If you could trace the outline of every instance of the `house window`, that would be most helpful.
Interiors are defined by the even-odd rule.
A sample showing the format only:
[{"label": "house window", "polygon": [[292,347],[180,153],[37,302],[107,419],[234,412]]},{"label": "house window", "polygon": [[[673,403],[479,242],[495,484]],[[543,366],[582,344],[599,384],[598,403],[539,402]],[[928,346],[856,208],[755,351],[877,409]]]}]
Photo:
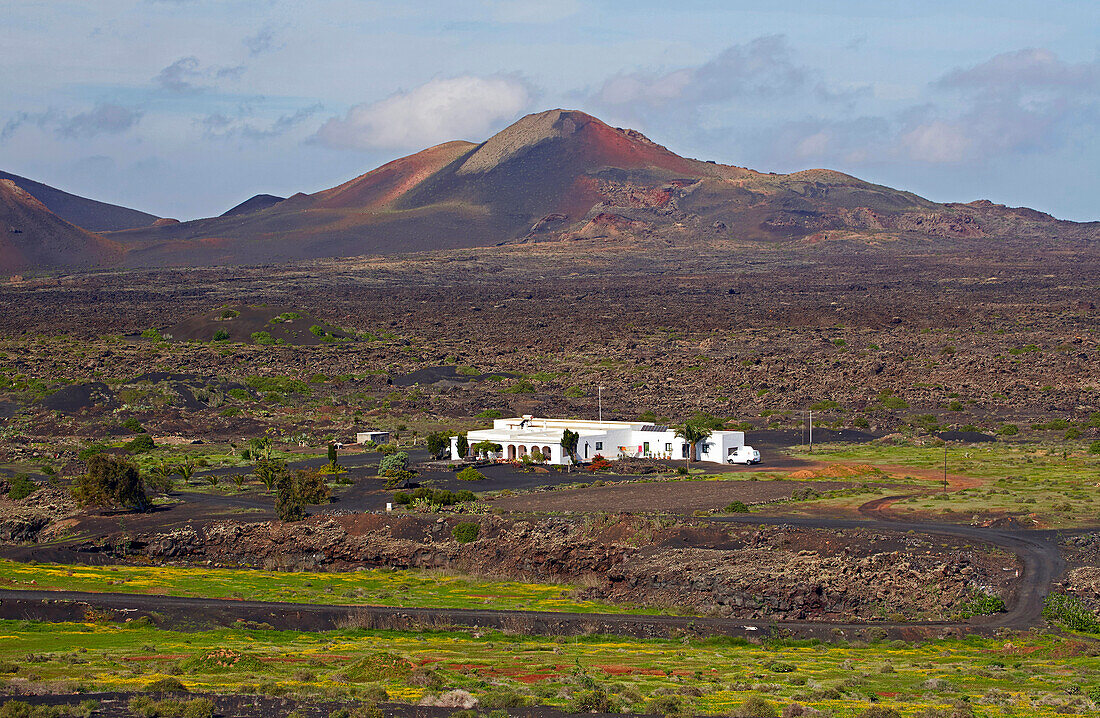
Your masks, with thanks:
[{"label": "house window", "polygon": [[672,451],[672,444],[670,443],[666,443],[664,449],[666,453],[671,453]]},{"label": "house window", "polygon": [[598,451],[603,449],[603,442],[595,442],[595,449]]},{"label": "house window", "polygon": [[704,443],[702,449],[704,454],[709,454],[709,452],[712,446],[712,444],[708,443]]}]

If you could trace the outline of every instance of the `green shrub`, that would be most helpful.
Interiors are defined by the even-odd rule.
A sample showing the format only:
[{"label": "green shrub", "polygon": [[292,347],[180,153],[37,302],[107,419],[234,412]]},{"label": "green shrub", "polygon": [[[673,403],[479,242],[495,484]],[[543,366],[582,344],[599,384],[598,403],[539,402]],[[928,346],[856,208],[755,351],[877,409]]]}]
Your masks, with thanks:
[{"label": "green shrub", "polygon": [[124,445],[125,450],[131,453],[143,453],[155,449],[155,443],[152,437],[146,434],[134,438]]},{"label": "green shrub", "polygon": [[135,433],[144,433],[147,432],[136,417],[129,417],[121,422],[121,426]]},{"label": "green shrub", "polygon": [[432,505],[445,506],[476,500],[475,494],[467,489],[454,492],[444,489],[438,489],[427,487],[420,487],[408,492],[400,491],[394,494],[394,502],[400,505],[410,505],[415,502],[422,500]]},{"label": "green shrub", "polygon": [[1100,441],[1094,441],[1089,445],[1088,449],[1089,453],[1094,454],[1100,454]]},{"label": "green shrub", "polygon": [[535,392],[536,388],[528,379],[520,379],[510,386],[503,390],[506,393],[518,394],[522,393],[526,394]]},{"label": "green shrub", "polygon": [[226,320],[230,320],[236,318],[240,316],[240,312],[236,310],[230,309],[225,309],[220,315],[220,319]]},{"label": "green shrub", "polygon": [[962,608],[962,617],[966,618],[979,615],[991,615],[997,613],[1004,612],[1006,608],[1005,602],[1000,597],[987,594],[981,594],[964,602]]},{"label": "green shrub", "polygon": [[312,325],[309,329],[310,332],[316,336],[320,337],[324,337],[327,332],[322,326],[318,325]]},{"label": "green shrub", "polygon": [[248,386],[258,391],[265,392],[277,392],[285,394],[290,393],[307,394],[310,390],[308,385],[304,382],[286,377],[248,376],[245,381]]},{"label": "green shrub", "polygon": [[564,396],[568,398],[582,398],[587,395],[584,390],[577,386],[571,386],[564,391]]},{"label": "green shrub", "polygon": [[909,408],[909,405],[907,401],[900,397],[892,396],[884,396],[880,398],[880,402],[884,408],[891,410],[900,410]]},{"label": "green shrub", "polygon": [[646,713],[651,714],[665,716],[669,716],[678,715],[684,712],[684,700],[681,696],[675,695],[658,695],[646,702]]},{"label": "green shrub", "polygon": [[253,398],[251,393],[247,390],[242,388],[235,388],[228,390],[227,395],[232,398],[241,401],[252,401]]},{"label": "green shrub", "polygon": [[1092,610],[1077,598],[1066,594],[1054,593],[1048,595],[1045,601],[1042,616],[1049,621],[1059,623],[1071,630],[1089,633],[1100,633],[1100,621]]},{"label": "green shrub", "polygon": [[818,411],[835,410],[840,408],[840,404],[833,400],[823,400],[809,406],[809,408],[814,411]]},{"label": "green shrub", "polygon": [[495,419],[502,418],[504,414],[500,411],[495,409],[486,409],[475,415],[475,418]]},{"label": "green shrub", "polygon": [[466,467],[457,473],[455,478],[464,481],[478,481],[487,479],[487,477],[479,471],[473,467]]},{"label": "green shrub", "polygon": [[472,522],[462,522],[455,525],[452,529],[452,537],[459,543],[469,543],[477,540],[480,530],[479,524]]},{"label": "green shrub", "polygon": [[590,688],[578,690],[574,692],[568,704],[568,712],[573,713],[610,713],[614,712],[611,698],[603,686],[595,684]]},{"label": "green shrub", "polygon": [[856,718],[901,718],[900,713],[895,709],[883,706],[871,706],[859,714]]},{"label": "green shrub", "polygon": [[153,681],[146,685],[145,692],[158,692],[162,693],[169,692],[188,692],[187,687],[175,677],[164,677]]},{"label": "green shrub", "polygon": [[1018,426],[1014,424],[1007,423],[1002,425],[998,430],[998,433],[1003,436],[1011,436],[1016,435],[1020,432]]},{"label": "green shrub", "polygon": [[366,701],[380,702],[389,700],[389,695],[385,689],[381,685],[373,684],[364,688],[364,689],[361,695]]},{"label": "green shrub", "polygon": [[724,513],[737,513],[741,514],[750,512],[749,507],[742,501],[737,500],[728,504],[723,510]]},{"label": "green shrub", "polygon": [[479,696],[480,705],[485,708],[494,709],[523,708],[531,705],[532,701],[531,697],[524,694],[511,688],[505,687],[492,692],[485,693]]},{"label": "green shrub", "polygon": [[229,332],[224,329],[218,329],[213,336],[213,340],[214,342],[229,340],[230,336]]},{"label": "green shrub", "polygon": [[273,338],[269,332],[265,331],[258,331],[250,334],[250,338],[255,344],[262,345],[273,345],[278,342]]},{"label": "green shrub", "polygon": [[154,328],[150,328],[142,331],[141,336],[143,338],[152,339],[156,341],[161,341],[163,338],[159,330]]},{"label": "green shrub", "polygon": [[746,698],[734,713],[741,718],[778,718],[779,713],[775,705],[760,695],[754,694]]},{"label": "green shrub", "polygon": [[29,496],[39,488],[37,484],[30,480],[29,476],[25,474],[16,474],[10,482],[8,497],[13,500],[20,500]]},{"label": "green shrub", "polygon": [[409,467],[409,457],[408,453],[402,451],[384,455],[379,464],[378,476],[389,476],[398,471],[408,471]]}]

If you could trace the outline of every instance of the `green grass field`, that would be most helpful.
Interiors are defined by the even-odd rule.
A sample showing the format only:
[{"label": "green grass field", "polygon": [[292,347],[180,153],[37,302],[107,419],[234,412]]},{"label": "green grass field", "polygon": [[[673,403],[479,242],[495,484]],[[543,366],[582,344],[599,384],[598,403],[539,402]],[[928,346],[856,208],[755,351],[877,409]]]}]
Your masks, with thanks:
[{"label": "green grass field", "polygon": [[[730,715],[748,696],[761,695],[778,708],[796,701],[838,718],[857,716],[871,703],[894,708],[907,717],[927,716],[926,711],[965,701],[978,717],[1003,718],[1010,716],[1052,717],[1066,711],[1095,715],[1091,696],[1100,697],[1097,645],[1070,637],[1023,635],[1000,638],[857,645],[781,642],[758,645],[731,639],[640,640],[611,637],[538,637],[426,628],[415,632],[344,630],[321,633],[227,629],[181,633],[136,624],[0,622],[0,666],[20,689],[140,691],[159,676],[174,675],[193,691],[253,692],[334,698],[359,697],[369,687],[383,687],[392,700],[415,702],[428,694],[463,688],[490,705],[506,694],[519,701],[576,709],[595,694],[606,694],[614,710]],[[662,695],[662,706],[647,702]]]},{"label": "green grass field", "polygon": [[30,564],[0,560],[0,587],[13,589],[64,590],[144,594],[285,602],[435,608],[467,608],[595,613],[660,613],[659,609],[645,609],[627,605],[572,600],[569,595],[575,587],[571,585],[482,580],[438,571],[375,569],[338,573],[281,572],[244,569],[125,566],[98,567],[74,565]]},{"label": "green grass field", "polygon": [[[980,486],[952,491],[946,495],[917,497],[895,503],[895,510],[934,514],[942,518],[959,517],[969,519],[972,514],[1008,513],[1030,516],[1040,524],[1056,527],[1095,525],[1100,521],[1100,455],[1090,454],[1083,445],[1074,446],[1031,443],[1012,444],[998,443],[949,446],[947,452],[947,473],[974,479]],[[941,446],[837,445],[815,446],[812,456],[824,460],[862,463],[871,465],[908,467],[930,473],[943,472],[945,449]],[[935,481],[923,481],[923,485],[934,491]]]}]

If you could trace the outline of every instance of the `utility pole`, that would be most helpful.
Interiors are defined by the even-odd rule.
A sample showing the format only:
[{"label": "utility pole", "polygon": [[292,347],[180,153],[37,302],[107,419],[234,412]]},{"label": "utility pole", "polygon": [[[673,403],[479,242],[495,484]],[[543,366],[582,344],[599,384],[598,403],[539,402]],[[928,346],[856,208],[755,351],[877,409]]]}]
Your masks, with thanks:
[{"label": "utility pole", "polygon": [[598,387],[598,399],[599,423],[603,424],[602,423],[602,385]]},{"label": "utility pole", "polygon": [[944,466],[943,489],[944,493],[946,494],[948,490],[948,477],[947,473],[948,453],[948,444],[945,439],[944,446]]},{"label": "utility pole", "polygon": [[812,453],[812,409],[809,409],[808,412],[809,419],[808,424],[809,448],[809,452],[807,453]]}]

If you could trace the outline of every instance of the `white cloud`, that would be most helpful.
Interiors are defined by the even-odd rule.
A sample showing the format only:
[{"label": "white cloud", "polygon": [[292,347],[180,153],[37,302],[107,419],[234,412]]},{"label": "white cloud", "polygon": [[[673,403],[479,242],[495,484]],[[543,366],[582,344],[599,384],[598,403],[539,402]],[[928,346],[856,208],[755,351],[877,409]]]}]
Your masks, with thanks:
[{"label": "white cloud", "polygon": [[910,159],[920,162],[939,163],[961,162],[966,158],[972,143],[965,130],[959,126],[939,120],[917,126],[900,136],[899,142],[906,151]]},{"label": "white cloud", "polygon": [[531,93],[526,84],[517,78],[506,76],[462,76],[448,79],[437,79],[408,91],[403,91],[377,102],[353,106],[343,118],[331,118],[323,124],[315,137],[330,147],[360,149],[417,149],[455,139],[482,140],[498,125],[514,118],[529,106]]}]

